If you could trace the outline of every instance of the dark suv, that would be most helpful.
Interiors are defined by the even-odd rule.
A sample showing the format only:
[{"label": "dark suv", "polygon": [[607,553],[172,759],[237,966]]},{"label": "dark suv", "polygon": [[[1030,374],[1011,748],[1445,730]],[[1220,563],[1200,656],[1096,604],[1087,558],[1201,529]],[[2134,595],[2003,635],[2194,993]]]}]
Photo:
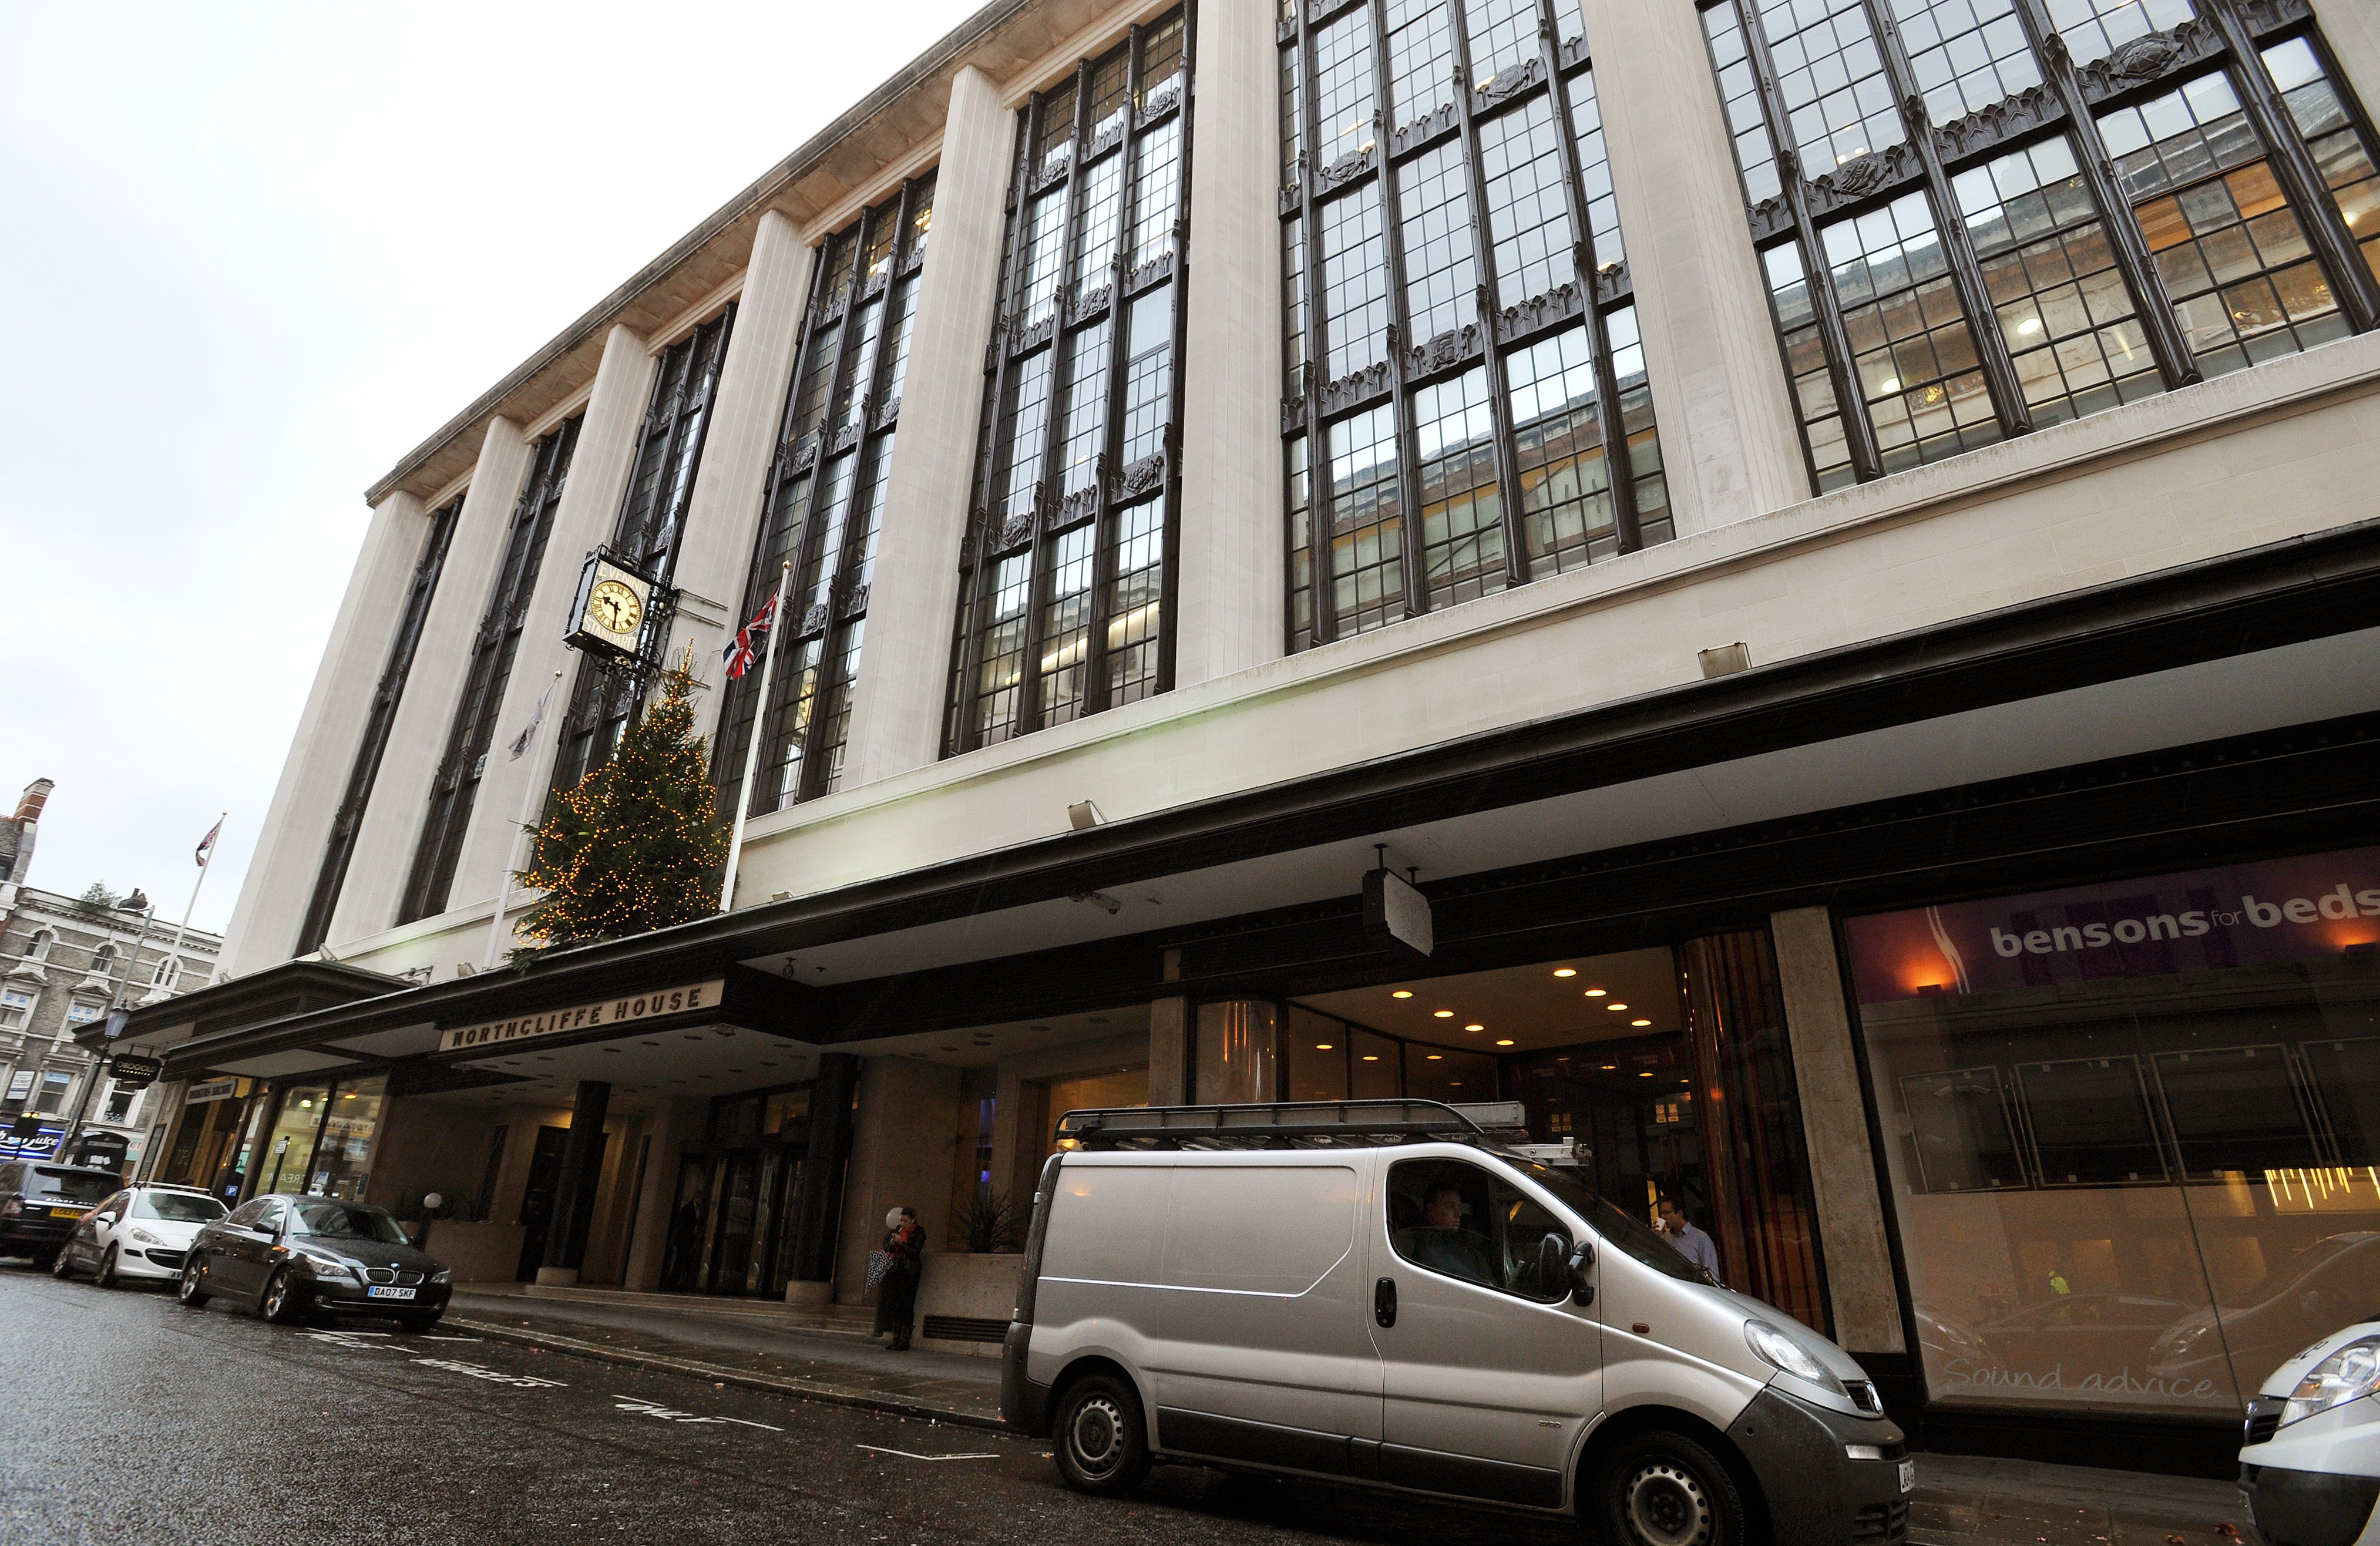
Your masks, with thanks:
[{"label": "dark suv", "polygon": [[38,1265],[47,1267],[78,1223],[94,1206],[122,1187],[122,1178],[113,1172],[19,1160],[0,1163],[0,1256],[30,1256]]}]

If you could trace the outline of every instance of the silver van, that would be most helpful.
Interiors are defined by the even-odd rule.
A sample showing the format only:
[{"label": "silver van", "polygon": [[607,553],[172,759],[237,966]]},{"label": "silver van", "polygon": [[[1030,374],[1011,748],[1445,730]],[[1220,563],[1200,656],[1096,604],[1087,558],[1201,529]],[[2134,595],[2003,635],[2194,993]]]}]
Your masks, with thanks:
[{"label": "silver van", "polygon": [[1081,1111],[1066,1114],[1036,1196],[1020,1293],[1003,1349],[1002,1418],[1011,1430],[1049,1439],[1062,1479],[1087,1493],[1126,1492],[1154,1462],[1177,1459],[1577,1516],[1608,1540],[1661,1546],[1904,1541],[1913,1468],[1867,1377],[1844,1351],[1770,1307],[1718,1286],[1650,1228],[1594,1192],[1576,1167],[1546,1163],[1494,1138],[1464,1109],[1424,1100]]}]

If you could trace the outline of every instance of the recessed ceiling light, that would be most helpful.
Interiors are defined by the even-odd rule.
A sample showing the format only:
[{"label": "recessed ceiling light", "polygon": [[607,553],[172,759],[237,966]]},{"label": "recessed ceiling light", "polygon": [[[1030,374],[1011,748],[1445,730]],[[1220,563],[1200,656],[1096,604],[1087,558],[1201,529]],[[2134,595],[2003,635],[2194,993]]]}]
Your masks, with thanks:
[{"label": "recessed ceiling light", "polygon": [[1508,1047],[1515,1044],[1513,1039],[1499,1039],[1495,1044]]},{"label": "recessed ceiling light", "polygon": [[1370,1062],[1379,1061],[1378,1054],[1363,1054],[1363,1060]]},{"label": "recessed ceiling light", "polygon": [[1616,1071],[1616,1065],[1600,1065],[1602,1071]]},{"label": "recessed ceiling light", "polygon": [[1316,1043],[1316,1050],[1320,1050],[1324,1051],[1334,1050],[1334,1044],[1330,1043]]},{"label": "recessed ceiling light", "polygon": [[1585,996],[1599,998],[1606,995],[1606,990],[1598,988],[1591,988],[1585,991]]},{"label": "recessed ceiling light", "polygon": [[1440,1009],[1433,1012],[1435,1017],[1447,1018],[1453,1018],[1454,1012],[1450,1009]]},{"label": "recessed ceiling light", "polygon": [[1614,1002],[1603,1005],[1608,1011],[1616,1012],[1623,1012],[1627,1010],[1628,1006],[1625,1003]]},{"label": "recessed ceiling light", "polygon": [[1463,1082],[1457,1080],[1450,1082],[1451,1088],[1461,1088]]},{"label": "recessed ceiling light", "polygon": [[1477,1023],[1465,1024],[1464,1030],[1475,1032],[1485,1030],[1484,1025]]},{"label": "recessed ceiling light", "polygon": [[1650,1078],[1654,1077],[1653,1073],[1648,1070],[1644,1072],[1640,1072],[1639,1077],[1643,1078]]},{"label": "recessed ceiling light", "polygon": [[1572,978],[1577,975],[1575,968],[1563,968],[1555,969],[1553,975],[1558,978],[1565,979]]},{"label": "recessed ceiling light", "polygon": [[1630,1022],[1633,1027],[1650,1027],[1653,1022],[1647,1018],[1636,1018]]},{"label": "recessed ceiling light", "polygon": [[1391,992],[1392,998],[1401,1000],[1413,998],[1414,994],[1412,991],[1404,990],[1396,990]]},{"label": "recessed ceiling light", "polygon": [[1442,1060],[1442,1054],[1427,1054],[1427,1060],[1431,1061],[1438,1061]]}]

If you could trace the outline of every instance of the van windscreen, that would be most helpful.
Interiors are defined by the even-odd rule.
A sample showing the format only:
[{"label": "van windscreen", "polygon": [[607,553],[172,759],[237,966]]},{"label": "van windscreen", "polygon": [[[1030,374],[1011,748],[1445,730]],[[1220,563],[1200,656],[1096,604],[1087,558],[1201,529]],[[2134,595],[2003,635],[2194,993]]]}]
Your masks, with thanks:
[{"label": "van windscreen", "polygon": [[1708,1284],[1714,1282],[1703,1269],[1687,1260],[1667,1239],[1640,1220],[1613,1204],[1568,1170],[1534,1162],[1513,1160],[1510,1162],[1578,1213],[1606,1241],[1645,1266],[1679,1280]]}]

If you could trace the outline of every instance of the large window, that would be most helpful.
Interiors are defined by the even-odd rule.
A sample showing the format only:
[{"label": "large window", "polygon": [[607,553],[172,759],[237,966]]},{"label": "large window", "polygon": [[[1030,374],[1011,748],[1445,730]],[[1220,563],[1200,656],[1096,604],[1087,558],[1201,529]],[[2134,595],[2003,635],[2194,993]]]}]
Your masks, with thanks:
[{"label": "large window", "polygon": [[[624,500],[609,546],[613,559],[665,587],[673,574],[736,308],[733,304],[662,351]],[[609,759],[638,713],[658,660],[650,657],[618,665],[589,657],[580,663],[552,781],[556,790],[573,787]],[[656,652],[663,640],[650,640]]]},{"label": "large window", "polygon": [[[754,615],[776,588],[783,563],[795,566],[766,716],[767,730],[747,808],[754,815],[832,791],[840,782],[880,530],[883,488],[894,439],[932,211],[933,177],[929,173],[830,239],[817,252],[808,308],[762,509],[759,535],[738,620]],[[733,809],[759,704],[758,669],[729,683],[715,764],[724,808]]]},{"label": "large window", "polygon": [[369,709],[367,722],[340,805],[335,812],[323,859],[292,954],[304,956],[318,948],[326,937],[395,714],[463,502],[460,495],[433,514],[400,612],[397,628]]},{"label": "large window", "polygon": [[1181,293],[1190,89],[1184,14],[1175,11],[1077,70],[1072,81],[1036,96],[1020,115],[998,311],[988,361],[976,501],[961,566],[961,597],[945,741],[948,752],[962,752],[1163,691],[1172,682],[1173,560],[1179,487]]},{"label": "large window", "polygon": [[471,645],[465,680],[442,760],[434,774],[429,802],[396,922],[407,922],[444,910],[504,693],[582,421],[575,416],[535,443],[527,481],[513,512],[501,563]]},{"label": "large window", "polygon": [[1286,186],[1281,189],[1290,648],[1325,642],[1668,539],[1673,532],[1588,51],[1573,6],[1529,0],[1362,0],[1302,7],[1280,26]]},{"label": "large window", "polygon": [[2370,1313],[2380,1286],[2380,849],[2363,849],[1849,919],[1844,924],[1925,1379],[1935,1401],[2232,1419],[2274,1368],[2321,1335]]},{"label": "large window", "polygon": [[1702,0],[1705,27],[1796,404],[1814,490],[1840,488],[2380,325],[2380,188],[2369,125],[2345,91],[2304,6],[2234,0]]}]

